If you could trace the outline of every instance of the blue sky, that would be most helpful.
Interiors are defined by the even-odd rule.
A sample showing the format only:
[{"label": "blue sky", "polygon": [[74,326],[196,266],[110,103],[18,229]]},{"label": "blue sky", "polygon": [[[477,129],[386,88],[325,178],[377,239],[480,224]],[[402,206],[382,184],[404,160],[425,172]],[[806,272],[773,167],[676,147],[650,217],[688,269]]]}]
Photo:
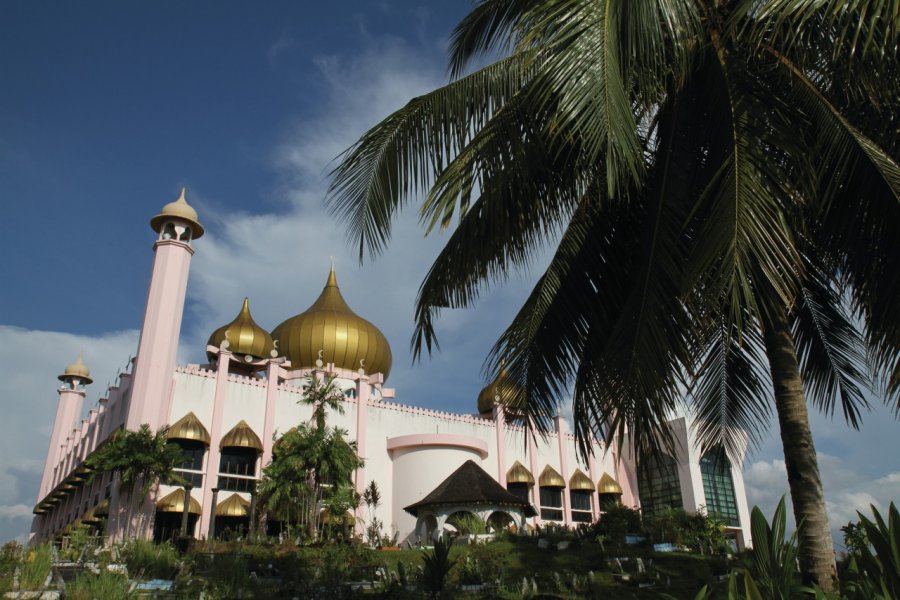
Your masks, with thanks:
[{"label": "blue sky", "polygon": [[[56,404],[56,375],[82,351],[96,378],[85,404],[93,403],[134,351],[145,300],[154,236],[147,221],[184,186],[208,233],[196,242],[180,349],[181,361],[200,362],[208,333],[234,316],[246,294],[258,323],[270,328],[307,307],[318,295],[334,255],[340,284],[351,307],[385,331],[396,359],[389,385],[397,388],[397,401],[456,411],[472,411],[482,382],[481,361],[540,270],[540,266],[486,292],[475,311],[444,313],[440,325],[442,352],[413,366],[408,351],[415,291],[442,242],[439,235],[424,240],[413,210],[400,218],[390,249],[377,261],[360,266],[322,203],[331,161],[367,128],[414,96],[446,82],[445,53],[448,33],[469,7],[469,2],[342,1],[329,3],[168,2],[6,3],[0,31],[0,192],[4,216],[0,269],[0,377],[7,383],[0,397],[6,412],[0,424],[0,450],[7,458],[0,470],[0,540],[26,532]],[[900,475],[895,456],[897,422],[883,408],[868,418],[860,433],[818,416],[813,422],[834,525],[847,521],[855,508],[900,496]],[[745,466],[750,499],[770,511],[786,486],[778,436],[771,435]]]}]

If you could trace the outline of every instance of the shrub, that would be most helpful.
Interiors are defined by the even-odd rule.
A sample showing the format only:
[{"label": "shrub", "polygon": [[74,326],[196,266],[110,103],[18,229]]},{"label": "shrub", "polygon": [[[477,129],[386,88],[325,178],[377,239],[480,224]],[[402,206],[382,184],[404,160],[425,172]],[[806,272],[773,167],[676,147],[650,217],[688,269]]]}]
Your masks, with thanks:
[{"label": "shrub", "polygon": [[433,549],[425,551],[422,557],[423,563],[423,587],[434,597],[438,597],[444,593],[447,577],[456,562],[450,559],[451,542],[446,536],[442,536],[435,540]]},{"label": "shrub", "polygon": [[85,573],[80,575],[66,586],[65,600],[119,600],[131,597],[128,579],[121,575],[102,570],[99,574]]},{"label": "shrub", "polygon": [[638,510],[619,505],[613,505],[608,507],[594,528],[595,535],[602,535],[608,540],[616,544],[620,545],[624,544],[626,534],[631,533],[636,533],[642,530],[642,520],[640,511]]},{"label": "shrub", "polygon": [[21,566],[19,580],[20,588],[26,590],[39,590],[43,589],[50,573],[51,561],[51,548],[49,544],[42,544],[28,551],[27,555]]},{"label": "shrub", "polygon": [[168,543],[156,544],[150,541],[136,538],[128,541],[122,549],[122,557],[126,564],[130,575],[134,578],[142,578],[151,579],[155,578],[168,579],[172,578],[177,568],[178,554],[176,549]]}]

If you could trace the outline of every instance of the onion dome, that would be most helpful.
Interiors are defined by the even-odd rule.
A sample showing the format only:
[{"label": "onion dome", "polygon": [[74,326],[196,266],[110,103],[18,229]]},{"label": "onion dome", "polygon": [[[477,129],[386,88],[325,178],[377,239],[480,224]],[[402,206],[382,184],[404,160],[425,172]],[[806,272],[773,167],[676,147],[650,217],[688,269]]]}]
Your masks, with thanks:
[{"label": "onion dome", "polygon": [[261,440],[244,420],[240,420],[238,424],[227,433],[223,437],[220,443],[220,448],[252,448],[263,452],[263,446]]},{"label": "onion dome", "polygon": [[547,465],[544,469],[539,477],[539,487],[556,487],[565,488],[566,484],[564,478],[554,469],[551,466]]},{"label": "onion dome", "polygon": [[[179,488],[158,501],[156,507],[157,512],[174,513],[183,514],[185,498],[185,489]],[[189,499],[189,505],[188,512],[194,514],[201,514],[201,507],[198,501],[191,496]]]},{"label": "onion dome", "polygon": [[608,474],[604,472],[597,485],[597,491],[601,494],[615,494],[619,495],[623,494],[623,490],[616,480],[614,479]]},{"label": "onion dome", "polygon": [[192,233],[192,237],[196,239],[202,236],[204,232],[202,225],[198,222],[198,216],[196,210],[187,203],[185,197],[186,189],[182,188],[180,195],[176,200],[165,205],[160,213],[152,218],[150,222],[152,229],[158,233],[160,232],[165,222],[174,219],[184,221],[190,225]]},{"label": "onion dome", "polygon": [[502,362],[498,373],[495,379],[480,391],[478,398],[478,411],[483,414],[491,412],[495,404],[501,404],[506,406],[510,406],[516,398],[520,389],[517,385],[508,379],[505,367],[505,362]]},{"label": "onion dome", "polygon": [[579,469],[576,469],[575,472],[569,481],[569,488],[572,490],[580,490],[595,491],[595,486],[588,476]]},{"label": "onion dome", "polygon": [[[215,330],[209,338],[207,345],[216,347],[220,347],[223,341],[227,340],[229,349],[234,355],[259,359],[269,358],[274,348],[272,336],[254,321],[250,312],[249,301],[245,296],[240,312],[233,321]],[[215,354],[208,352],[207,355],[211,361],[215,358]]]},{"label": "onion dome", "polygon": [[524,483],[531,486],[535,485],[535,479],[528,469],[522,465],[519,461],[515,461],[513,465],[506,474],[506,479],[507,483]]},{"label": "onion dome", "polygon": [[249,515],[250,502],[242,497],[238,494],[234,493],[216,506],[215,513],[217,517],[245,517]]},{"label": "onion dome", "polygon": [[90,377],[90,371],[87,366],[83,363],[83,358],[80,353],[75,362],[68,365],[63,373],[57,377],[61,381],[67,381],[70,379],[76,378],[86,385],[92,383],[92,379]]},{"label": "onion dome", "polygon": [[206,445],[210,445],[211,439],[210,434],[199,419],[193,412],[189,412],[175,423],[169,427],[167,434],[167,439],[172,440],[182,440],[202,442]]},{"label": "onion dome", "polygon": [[390,373],[392,362],[391,349],[383,333],[371,323],[355,314],[347,305],[340,292],[333,268],[322,293],[308,310],[281,323],[272,333],[272,337],[278,341],[280,350],[295,368],[312,368],[323,363],[334,363],[335,367],[355,371],[362,369],[367,373],[382,373],[386,379]]}]

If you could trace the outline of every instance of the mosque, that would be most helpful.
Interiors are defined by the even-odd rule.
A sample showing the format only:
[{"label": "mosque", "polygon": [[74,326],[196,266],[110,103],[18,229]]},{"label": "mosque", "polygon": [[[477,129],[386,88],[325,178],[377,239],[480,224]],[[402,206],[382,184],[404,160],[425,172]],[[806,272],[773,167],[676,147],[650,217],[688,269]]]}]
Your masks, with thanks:
[{"label": "mosque", "polygon": [[[343,412],[330,411],[327,424],[345,429],[365,464],[353,473],[353,484],[360,495],[372,480],[378,483],[382,500],[374,515],[403,542],[414,543],[445,529],[456,513],[475,513],[497,527],[513,524],[519,529],[551,524],[570,526],[597,521],[609,501],[642,508],[646,515],[668,505],[718,514],[738,548],[750,543],[749,514],[740,464],[732,465],[721,451],[699,454],[688,418],[671,421],[678,451],[638,476],[630,450],[592,440],[593,455],[582,461],[564,418],[555,417],[553,431],[542,437],[529,435],[504,403],[508,395],[503,370],[472,402],[478,409],[471,413],[442,412],[399,401],[397,390],[386,386],[392,363],[391,347],[379,328],[353,312],[342,295],[333,268],[320,295],[306,310],[287,319],[270,332],[255,323],[246,298],[235,319],[213,332],[206,348],[209,364],[175,364],[191,258],[204,230],[183,192],[149,222],[158,235],[136,358],[82,418],[91,373],[80,357],[59,376],[58,407],[34,512],[32,541],[62,538],[77,523],[90,524],[114,540],[130,536],[167,537],[180,528],[198,538],[219,535],[222,525],[255,527],[256,486],[281,434],[312,417],[313,407],[300,401],[311,377],[331,377],[344,394]],[[178,472],[188,485],[175,486],[162,483],[154,487],[138,518],[126,517],[118,487],[109,474],[92,476],[84,460],[121,428],[136,430],[145,423],[154,431],[169,425],[168,439],[181,447],[187,458]],[[368,511],[360,506],[355,515],[358,531]]]}]

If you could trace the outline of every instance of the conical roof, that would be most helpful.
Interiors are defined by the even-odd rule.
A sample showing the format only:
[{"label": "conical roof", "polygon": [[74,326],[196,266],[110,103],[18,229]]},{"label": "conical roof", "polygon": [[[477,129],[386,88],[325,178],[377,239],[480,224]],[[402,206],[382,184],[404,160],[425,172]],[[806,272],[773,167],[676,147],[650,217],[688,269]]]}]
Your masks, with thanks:
[{"label": "conical roof", "polygon": [[597,485],[597,491],[601,494],[616,494],[620,495],[624,492],[621,487],[615,479],[611,477],[608,473],[604,472],[601,477]]},{"label": "conical roof", "polygon": [[263,448],[262,442],[258,436],[244,420],[240,420],[229,432],[224,435],[220,443],[220,448],[252,448],[262,452]]},{"label": "conical roof", "polygon": [[531,472],[518,461],[515,461],[514,463],[507,473],[506,478],[507,483],[524,483],[530,485],[535,485],[535,480]]},{"label": "conical roof", "polygon": [[[269,333],[255,322],[250,312],[249,299],[245,297],[240,312],[231,322],[216,329],[209,338],[207,345],[217,347],[221,345],[223,341],[228,341],[228,348],[233,354],[242,359],[247,356],[258,359],[269,358],[274,348],[273,339]],[[216,356],[212,353],[207,354],[211,361]]]},{"label": "conical roof", "polygon": [[338,287],[335,273],[332,268],[322,293],[308,310],[281,323],[272,333],[272,337],[277,340],[279,349],[295,368],[314,368],[317,360],[327,363],[332,363],[339,368],[356,371],[361,368],[367,373],[382,373],[386,379],[391,371],[392,353],[386,338],[378,328],[352,311],[342,296]]},{"label": "conical roof", "polygon": [[180,195],[176,200],[165,205],[160,213],[152,218],[150,223],[153,230],[159,233],[164,223],[169,220],[176,219],[188,222],[191,226],[192,236],[195,240],[203,235],[204,230],[198,219],[197,211],[186,202],[186,189],[182,188]]},{"label": "conical roof", "polygon": [[75,362],[68,365],[63,373],[57,377],[61,381],[66,381],[69,379],[76,378],[81,380],[85,384],[93,383],[90,377],[90,371],[86,365],[84,364],[82,354],[79,355]]},{"label": "conical roof", "polygon": [[[183,513],[184,508],[185,492],[183,488],[179,488],[167,495],[157,502],[157,512]],[[191,496],[189,500],[189,513],[196,514],[201,514],[201,507],[198,501]]]},{"label": "conical roof", "polygon": [[569,481],[569,486],[570,490],[588,490],[592,492],[596,489],[593,483],[587,475],[579,469],[576,469],[575,472]]},{"label": "conical roof", "polygon": [[558,487],[565,488],[566,484],[564,478],[554,469],[551,466],[547,465],[539,476],[539,487]]},{"label": "conical roof", "polygon": [[520,507],[524,512],[526,517],[536,515],[535,509],[527,502],[523,501],[506,490],[484,470],[472,460],[468,460],[421,500],[403,509],[414,516],[418,516],[419,509],[437,505],[491,505]]},{"label": "conical roof", "polygon": [[249,515],[250,502],[242,497],[238,494],[234,493],[216,506],[215,512],[216,516],[223,517],[245,517]]},{"label": "conical roof", "polygon": [[169,427],[167,434],[167,438],[171,440],[185,440],[202,442],[210,446],[211,438],[208,431],[199,419],[193,412],[189,412],[175,423]]}]

